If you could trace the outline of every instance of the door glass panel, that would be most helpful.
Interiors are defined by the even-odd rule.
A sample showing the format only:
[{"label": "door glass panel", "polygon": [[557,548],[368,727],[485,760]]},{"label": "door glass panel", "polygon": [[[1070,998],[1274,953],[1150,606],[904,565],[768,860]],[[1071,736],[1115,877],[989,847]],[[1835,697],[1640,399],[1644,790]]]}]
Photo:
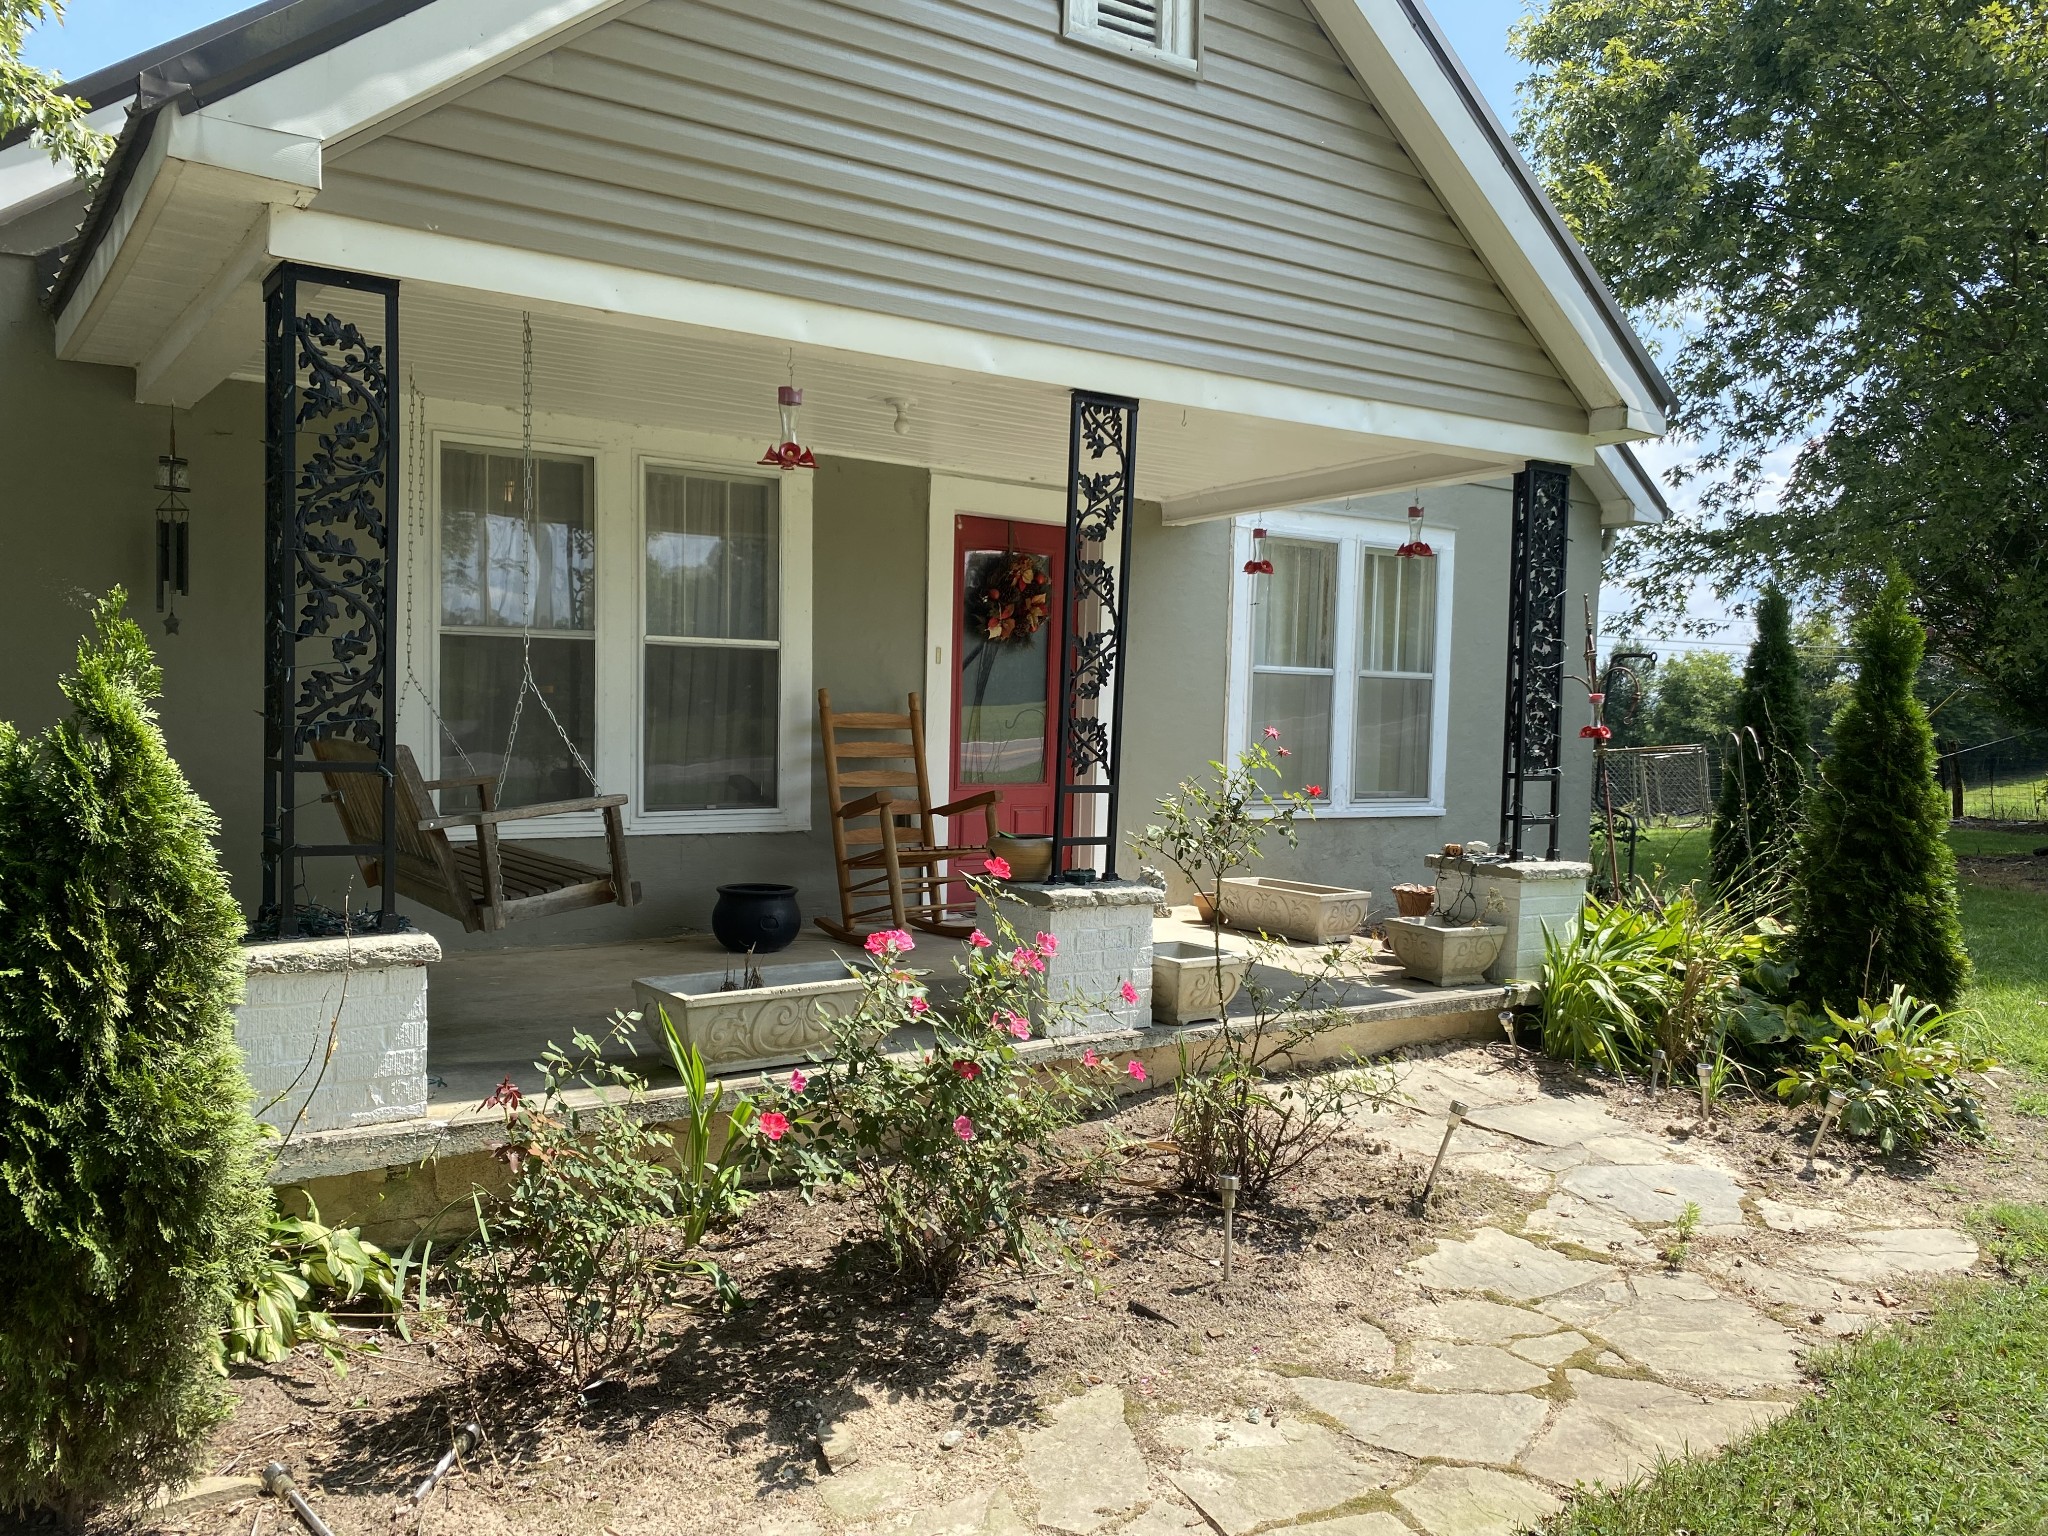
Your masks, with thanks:
[{"label": "door glass panel", "polygon": [[[964,559],[965,622],[957,643],[961,660],[958,781],[964,785],[1036,784],[1047,778],[1048,672],[1054,624],[1040,621],[1034,633],[1025,634],[1029,621],[1021,623],[1019,602],[1005,603],[988,588],[1014,554],[1005,550],[969,550]],[[1023,555],[1040,578],[1049,581],[1051,564],[1045,555]]]}]

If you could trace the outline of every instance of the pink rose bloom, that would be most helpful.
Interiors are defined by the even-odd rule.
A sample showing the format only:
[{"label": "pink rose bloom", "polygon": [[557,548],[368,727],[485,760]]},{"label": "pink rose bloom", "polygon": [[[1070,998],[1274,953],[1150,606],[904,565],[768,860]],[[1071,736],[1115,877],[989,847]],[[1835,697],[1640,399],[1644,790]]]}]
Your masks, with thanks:
[{"label": "pink rose bloom", "polygon": [[1126,1070],[1128,1074],[1133,1080],[1141,1083],[1147,1080],[1147,1073],[1143,1065],[1134,1058],[1129,1063]]},{"label": "pink rose bloom", "polygon": [[1324,792],[1323,786],[1316,784],[1309,784],[1304,786],[1304,793],[1311,798],[1319,798],[1323,796]]},{"label": "pink rose bloom", "polygon": [[800,1095],[805,1091],[809,1080],[800,1069],[792,1072],[789,1081],[789,1088],[792,1093]]},{"label": "pink rose bloom", "polygon": [[979,1078],[982,1074],[982,1068],[976,1063],[970,1060],[961,1060],[954,1063],[954,1069],[963,1081],[971,1082]]},{"label": "pink rose bloom", "polygon": [[915,946],[912,936],[903,930],[883,930],[869,936],[865,941],[864,946],[868,953],[876,957],[891,956],[913,950]]},{"label": "pink rose bloom", "polygon": [[1007,880],[1011,878],[1012,871],[1009,862],[1001,857],[990,857],[985,862],[985,872],[997,880]]},{"label": "pink rose bloom", "polygon": [[1291,750],[1283,746],[1277,749],[1277,755],[1282,758],[1292,757]]},{"label": "pink rose bloom", "polygon": [[1029,1038],[1030,1028],[1028,1020],[1014,1011],[1006,1010],[998,1014],[996,1023],[1014,1038],[1021,1041]]},{"label": "pink rose bloom", "polygon": [[772,1142],[780,1141],[787,1133],[790,1127],[790,1123],[787,1117],[779,1112],[770,1111],[761,1114],[758,1118],[758,1125],[762,1133]]},{"label": "pink rose bloom", "polygon": [[970,933],[968,941],[974,948],[984,948],[990,946],[991,940],[981,931],[977,929]]},{"label": "pink rose bloom", "polygon": [[1264,738],[1270,740],[1278,740],[1281,735],[1280,729],[1270,726],[1264,727]]},{"label": "pink rose bloom", "polygon": [[960,1115],[953,1123],[954,1133],[964,1142],[970,1142],[975,1139],[975,1130],[971,1119],[965,1115]]},{"label": "pink rose bloom", "polygon": [[1139,1000],[1139,995],[1133,984],[1128,979],[1122,982],[1119,990],[1123,1000],[1128,1005],[1136,1005]]},{"label": "pink rose bloom", "polygon": [[1081,1060],[1084,1066],[1092,1068],[1099,1066],[1101,1062],[1099,1055],[1091,1047],[1084,1050]]},{"label": "pink rose bloom", "polygon": [[1043,959],[1035,949],[1020,946],[1009,957],[1011,966],[1020,974],[1034,972],[1042,973],[1045,968]]},{"label": "pink rose bloom", "polygon": [[915,1016],[921,1016],[929,1011],[929,1004],[927,999],[920,994],[909,999],[909,1011]]},{"label": "pink rose bloom", "polygon": [[1058,940],[1052,935],[1045,932],[1039,932],[1034,938],[1034,947],[1046,959],[1052,958],[1056,955],[1058,947]]}]

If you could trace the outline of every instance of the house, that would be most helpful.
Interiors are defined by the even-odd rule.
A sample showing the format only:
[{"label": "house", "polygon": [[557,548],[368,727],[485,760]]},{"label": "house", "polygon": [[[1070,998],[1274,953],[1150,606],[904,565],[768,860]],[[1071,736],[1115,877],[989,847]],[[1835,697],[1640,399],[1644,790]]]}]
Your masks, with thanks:
[{"label": "house", "polygon": [[[997,785],[1011,830],[1072,835],[1064,864],[1135,872],[1125,839],[1176,781],[1277,727],[1295,787],[1315,786],[1317,821],[1268,872],[1386,891],[1446,842],[1483,838],[1548,856],[1584,854],[1591,767],[1578,662],[1607,532],[1662,515],[1656,488],[1626,447],[1663,432],[1670,391],[1417,0],[276,0],[78,83],[119,145],[96,192],[20,141],[0,148],[0,411],[10,572],[0,716],[44,722],[90,595],[118,582],[153,610],[158,458],[187,460],[188,590],[163,592],[164,726],[175,753],[222,819],[221,848],[243,902],[370,900],[306,745],[325,731],[409,747],[427,774],[494,776],[507,804],[617,792],[639,900],[482,933],[402,903],[452,954],[647,939],[704,926],[718,884],[785,880],[821,911],[834,886],[817,743],[817,690],[856,711],[925,698],[931,778],[946,793]],[[1021,556],[1075,593],[1071,619],[991,645],[965,628],[988,575]],[[589,812],[521,827],[601,863],[604,829]],[[321,383],[349,408],[274,423]],[[814,468],[774,463],[783,442],[811,451]]]}]

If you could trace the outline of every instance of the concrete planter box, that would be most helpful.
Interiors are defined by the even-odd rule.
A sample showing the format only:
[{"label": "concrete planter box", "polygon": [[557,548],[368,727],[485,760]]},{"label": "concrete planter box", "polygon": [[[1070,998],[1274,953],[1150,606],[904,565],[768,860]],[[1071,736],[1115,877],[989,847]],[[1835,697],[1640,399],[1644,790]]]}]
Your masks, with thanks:
[{"label": "concrete planter box", "polygon": [[1453,924],[1436,915],[1425,917],[1390,919],[1386,925],[1387,940],[1401,966],[1413,977],[1442,986],[1479,984],[1499,955],[1508,933],[1504,925]]},{"label": "concrete planter box", "polygon": [[1222,881],[1221,899],[1224,919],[1233,927],[1281,935],[1301,942],[1327,944],[1354,935],[1365,923],[1370,900],[1370,891],[1267,878],[1227,878]]},{"label": "concrete planter box", "polygon": [[1223,1017],[1227,1006],[1240,990],[1250,962],[1248,956],[1222,952],[1219,991],[1216,952],[1204,944],[1173,941],[1155,944],[1152,959],[1152,1017],[1157,1023],[1184,1025]]},{"label": "concrete planter box", "polygon": [[829,1043],[828,1021],[855,1013],[863,991],[860,980],[838,961],[761,967],[762,987],[725,991],[723,974],[713,973],[637,979],[634,984],[646,1034],[660,1044],[659,1010],[665,1010],[685,1045],[695,1045],[712,1075],[726,1075],[800,1063]]},{"label": "concrete planter box", "polygon": [[[1028,945],[1041,930],[1056,939],[1055,955],[1046,962],[1043,999],[1033,1003],[1033,1022],[1048,1039],[1146,1028],[1151,1016],[1153,912],[1160,894],[1155,886],[1131,881],[1102,881],[1083,885],[1009,883],[979,902],[978,925],[993,938],[999,933],[998,917]],[[1135,998],[1126,1002],[1121,991],[1128,982]]]}]

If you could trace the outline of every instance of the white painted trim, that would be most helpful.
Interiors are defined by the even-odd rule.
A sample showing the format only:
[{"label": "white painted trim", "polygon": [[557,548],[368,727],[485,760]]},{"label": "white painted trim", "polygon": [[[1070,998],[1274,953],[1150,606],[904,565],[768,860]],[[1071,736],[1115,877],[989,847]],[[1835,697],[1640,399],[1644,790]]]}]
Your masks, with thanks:
[{"label": "white painted trim", "polygon": [[1176,497],[1161,502],[1162,522],[1168,526],[1182,526],[1350,497],[1470,483],[1520,471],[1525,461],[1484,458],[1459,459],[1437,449],[1367,460],[1354,465],[1287,476]]},{"label": "white painted trim", "polygon": [[1229,644],[1226,662],[1226,750],[1232,760],[1249,744],[1249,717],[1252,579],[1242,569],[1253,556],[1253,527],[1264,527],[1269,534],[1340,543],[1332,696],[1330,803],[1315,806],[1315,820],[1432,818],[1446,815],[1455,579],[1455,530],[1431,528],[1426,537],[1436,552],[1437,606],[1433,684],[1430,788],[1427,800],[1354,802],[1348,799],[1353,775],[1351,723],[1355,707],[1362,551],[1397,549],[1408,537],[1406,522],[1347,514],[1337,507],[1281,511],[1240,518],[1233,528]]},{"label": "white painted trim", "polygon": [[1601,527],[1652,526],[1664,522],[1669,508],[1652,474],[1634,454],[1619,446],[1600,449],[1595,462],[1580,471],[1600,509]]},{"label": "white painted trim", "polygon": [[1100,24],[1099,0],[1064,0],[1063,35],[1069,39],[1184,76],[1200,74],[1199,24],[1201,0],[1157,0],[1157,15],[1160,25],[1161,41],[1155,45],[1117,32]]},{"label": "white painted trim", "polygon": [[[26,139],[0,150],[0,224],[28,213],[71,192],[81,183],[71,163],[52,160],[47,149]],[[87,125],[102,133],[117,134],[126,120],[128,106],[134,98],[130,97],[93,110],[84,118]]]},{"label": "white painted trim", "polygon": [[1502,163],[1492,136],[1461,96],[1398,0],[1307,0],[1311,9],[1474,247],[1489,266],[1539,340],[1600,421],[1598,441],[1634,440],[1662,435],[1666,423],[1656,392],[1559,245],[1548,221],[1531,203],[1516,176]]},{"label": "white painted trim", "polygon": [[[704,812],[646,811],[642,776],[644,467],[651,463],[698,468],[721,475],[764,478],[753,441],[536,411],[533,438],[535,450],[591,458],[597,532],[596,731],[594,768],[603,790],[629,794],[625,828],[634,836],[810,831],[812,822],[814,668],[812,480],[797,471],[777,479],[782,544],[779,805],[771,809]],[[400,627],[400,732],[430,778],[461,770],[459,761],[442,756],[444,741],[407,671],[439,702],[439,465],[444,441],[518,451],[522,435],[516,410],[430,398],[423,402],[429,464],[421,467],[427,494],[425,538],[418,537],[410,506],[403,527],[411,552],[401,557],[400,611],[413,619]],[[520,823],[523,838],[601,837],[602,819],[590,814]],[[425,646],[425,657],[409,655],[412,646]]]},{"label": "white painted trim", "polygon": [[167,160],[168,134],[159,130],[160,116],[140,154],[137,167],[66,304],[56,318],[54,350],[58,359],[75,359],[78,344],[104,313],[121,276],[134,266],[147,235],[168,202],[183,166],[181,162]]},{"label": "white painted trim", "polygon": [[240,328],[249,319],[252,301],[260,305],[261,279],[269,267],[266,220],[259,215],[225,265],[179,317],[153,353],[135,368],[136,402],[186,408],[196,404],[247,359],[250,341]]},{"label": "white painted trim", "polygon": [[563,313],[646,329],[649,321],[696,331],[707,329],[808,347],[820,347],[1068,389],[1084,380],[1092,388],[1157,403],[1318,426],[1459,451],[1502,462],[1542,459],[1575,464],[1591,462],[1595,446],[1589,436],[1386,403],[871,312],[293,208],[275,208],[270,217],[270,250],[278,258],[330,265],[453,290],[472,300],[516,310]]},{"label": "white painted trim", "polygon": [[930,476],[927,529],[925,673],[926,757],[928,775],[941,804],[950,798],[954,675],[956,666],[952,651],[955,610],[955,517],[965,515],[1062,525],[1068,516],[1064,497],[1059,489],[935,473]]}]

